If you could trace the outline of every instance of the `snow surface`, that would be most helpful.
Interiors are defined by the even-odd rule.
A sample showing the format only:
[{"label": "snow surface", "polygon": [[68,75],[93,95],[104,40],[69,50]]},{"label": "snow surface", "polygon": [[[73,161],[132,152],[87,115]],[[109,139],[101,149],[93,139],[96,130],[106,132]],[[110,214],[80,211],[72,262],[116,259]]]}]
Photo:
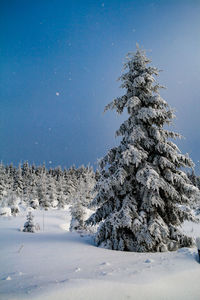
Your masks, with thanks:
[{"label": "snow surface", "polygon": [[[11,217],[0,217],[0,300],[19,300],[23,299],[34,300],[80,300],[96,300],[149,299],[200,299],[200,265],[198,261],[196,248],[183,248],[175,252],[155,253],[140,253],[113,251],[95,247],[91,236],[69,232],[70,215],[68,211],[54,209],[48,211],[34,210],[34,221],[40,225],[41,231],[37,233],[26,233],[21,231],[26,218],[26,211],[23,216]],[[200,224],[193,224],[188,222],[183,225],[186,232],[195,237],[200,236]],[[43,215],[44,217],[44,232],[43,229]]]}]

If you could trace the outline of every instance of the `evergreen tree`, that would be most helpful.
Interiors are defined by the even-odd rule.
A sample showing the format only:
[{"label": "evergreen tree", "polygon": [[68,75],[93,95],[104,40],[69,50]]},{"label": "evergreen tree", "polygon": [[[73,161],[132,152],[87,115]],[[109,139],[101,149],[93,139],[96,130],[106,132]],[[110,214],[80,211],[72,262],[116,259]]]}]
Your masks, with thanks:
[{"label": "evergreen tree", "polygon": [[46,171],[43,166],[43,170],[42,173],[38,176],[37,191],[37,198],[39,202],[40,206],[46,210],[51,207],[49,196],[47,192],[47,180]]},{"label": "evergreen tree", "polygon": [[23,201],[24,201],[28,204],[30,199],[31,191],[32,178],[31,169],[29,166],[28,162],[27,161],[22,164],[21,172],[23,180]]},{"label": "evergreen tree", "polygon": [[95,179],[95,173],[94,173],[92,168],[88,167],[83,169],[82,172],[82,176],[79,178],[78,183],[78,188],[73,200],[72,206],[70,207],[72,219],[71,217],[70,231],[77,230],[87,230],[85,221],[93,211],[89,210],[88,207],[94,195],[94,187],[96,182]]},{"label": "evergreen tree", "polygon": [[35,233],[37,230],[41,230],[40,229],[38,224],[34,224],[33,217],[34,219],[34,217],[31,212],[28,212],[27,217],[27,222],[25,222],[23,232],[30,232]]},{"label": "evergreen tree", "polygon": [[189,179],[190,179],[194,186],[196,186],[198,189],[198,193],[197,193],[193,196],[194,200],[192,203],[192,207],[198,215],[199,213],[200,215],[200,177],[195,175],[194,170],[192,170],[192,172],[187,174]]},{"label": "evergreen tree", "polygon": [[70,231],[83,230],[87,229],[86,228],[85,221],[87,216],[86,211],[86,209],[83,204],[83,196],[81,193],[81,189],[80,192],[77,192],[76,197],[71,207],[70,206],[71,218],[70,227]]},{"label": "evergreen tree", "polygon": [[46,182],[47,189],[46,191],[47,197],[49,201],[49,205],[52,207],[56,207],[58,204],[57,196],[56,185],[56,180],[52,177],[48,175],[47,178],[47,184]]},{"label": "evergreen tree", "polygon": [[23,182],[22,173],[21,164],[19,164],[17,171],[16,171],[14,179],[13,188],[16,193],[19,197],[23,198]]},{"label": "evergreen tree", "polygon": [[63,192],[64,191],[60,191],[57,198],[58,202],[58,208],[63,209],[65,208],[67,204],[66,203],[66,197]]},{"label": "evergreen tree", "polygon": [[197,176],[194,171],[193,169],[192,172],[187,174],[189,179],[190,179],[194,186],[196,186],[199,190],[200,188],[200,176]]},{"label": "evergreen tree", "polygon": [[144,51],[138,48],[135,54],[128,54],[125,68],[126,72],[120,77],[122,83],[121,87],[127,91],[124,95],[115,99],[106,106],[105,110],[114,109],[120,114],[127,108],[128,118],[120,127],[116,134],[122,137],[119,147],[112,148],[100,162],[100,178],[96,186],[97,194],[92,204],[98,208],[86,223],[94,225],[100,223],[96,236],[96,244],[110,249],[141,252],[174,250],[180,247],[191,246],[193,242],[192,238],[186,236],[177,228],[185,220],[195,220],[189,209],[183,209],[184,205],[188,205],[192,196],[196,189],[181,168],[192,167],[193,163],[187,155],[182,155],[176,144],[171,141],[181,135],[165,129],[165,125],[169,125],[174,117],[173,111],[159,93],[160,86],[155,79],[159,72],[157,68],[147,65],[151,62],[146,56]]},{"label": "evergreen tree", "polygon": [[7,206],[11,208],[11,212],[13,216],[14,215],[16,216],[20,211],[19,207],[20,199],[16,194],[15,192],[11,191],[9,191],[7,197]]},{"label": "evergreen tree", "polygon": [[30,199],[29,203],[31,208],[36,209],[40,208],[39,207],[39,203],[38,199],[34,197],[34,193],[33,195],[30,195]]},{"label": "evergreen tree", "polygon": [[6,188],[7,190],[12,191],[13,189],[14,180],[15,170],[12,164],[8,165],[10,166],[6,166],[6,178],[5,176]]},{"label": "evergreen tree", "polygon": [[66,198],[67,198],[65,194],[64,196],[64,189],[65,185],[64,174],[62,177],[58,178],[58,180],[56,182],[56,191],[58,204],[58,208],[62,208],[61,209],[65,208],[66,204]]},{"label": "evergreen tree", "polygon": [[8,193],[7,192],[6,179],[6,175],[5,168],[2,162],[0,164],[0,207],[2,204],[4,196]]},{"label": "evergreen tree", "polygon": [[76,177],[73,171],[71,169],[66,173],[64,174],[63,191],[64,196],[65,194],[66,204],[68,204],[72,203],[77,190],[78,182]]}]

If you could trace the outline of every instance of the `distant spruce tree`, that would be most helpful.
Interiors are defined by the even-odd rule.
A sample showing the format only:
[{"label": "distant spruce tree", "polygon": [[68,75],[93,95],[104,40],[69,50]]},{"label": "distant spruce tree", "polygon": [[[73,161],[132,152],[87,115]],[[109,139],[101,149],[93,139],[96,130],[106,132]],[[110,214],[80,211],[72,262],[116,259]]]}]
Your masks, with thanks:
[{"label": "distant spruce tree", "polygon": [[85,220],[87,216],[86,212],[86,208],[83,204],[84,198],[83,191],[83,187],[81,183],[79,192],[78,190],[75,196],[74,201],[70,207],[71,217],[70,227],[70,231],[74,231],[78,230],[79,231],[84,230],[86,229]]},{"label": "distant spruce tree", "polygon": [[0,206],[2,205],[3,199],[5,195],[7,192],[8,186],[7,188],[6,181],[6,175],[5,168],[2,162],[0,164]]},{"label": "distant spruce tree", "polygon": [[94,196],[94,192],[93,192],[96,181],[95,176],[95,174],[92,168],[88,166],[89,167],[85,168],[81,167],[79,170],[81,174],[78,180],[78,187],[76,193],[75,192],[74,197],[71,207],[70,205],[71,216],[70,231],[81,230],[85,230],[89,229],[86,225],[85,221],[92,212],[92,211],[88,209],[88,207],[92,200]]},{"label": "distant spruce tree", "polygon": [[19,197],[23,198],[23,180],[22,173],[21,164],[19,164],[18,168],[15,173],[13,187],[13,189]]},{"label": "distant spruce tree", "polygon": [[196,186],[198,189],[198,193],[195,194],[193,198],[194,198],[194,201],[192,203],[192,208],[195,210],[196,214],[200,214],[200,176],[195,175],[195,173],[193,169],[192,172],[187,174],[189,179],[190,179],[194,186]]},{"label": "distant spruce tree", "polygon": [[129,251],[148,252],[174,250],[180,247],[191,246],[193,243],[193,239],[183,234],[178,228],[184,220],[195,220],[188,206],[191,196],[197,191],[187,176],[180,168],[193,167],[193,162],[187,155],[183,155],[171,139],[180,138],[179,134],[165,129],[165,125],[169,125],[174,117],[173,111],[159,93],[160,86],[154,78],[159,72],[157,68],[147,65],[151,62],[146,56],[144,51],[138,48],[135,54],[128,54],[125,66],[126,73],[121,76],[122,86],[127,92],[122,96],[114,99],[104,110],[115,109],[119,115],[127,108],[128,118],[120,127],[116,134],[122,138],[119,146],[111,149],[100,162],[100,177],[96,186],[97,195],[91,204],[98,207],[95,213],[87,220],[88,224],[96,225],[100,223],[95,239],[97,244],[109,249]]},{"label": "distant spruce tree", "polygon": [[9,191],[7,197],[7,206],[11,208],[11,212],[13,216],[14,215],[16,216],[20,211],[19,205],[20,201],[20,199],[16,194],[15,192],[11,191]]},{"label": "distant spruce tree", "polygon": [[37,187],[37,196],[39,203],[40,207],[45,208],[43,209],[48,210],[51,206],[50,200],[49,198],[49,194],[47,192],[47,177],[46,170],[43,170],[38,178],[39,180]]}]

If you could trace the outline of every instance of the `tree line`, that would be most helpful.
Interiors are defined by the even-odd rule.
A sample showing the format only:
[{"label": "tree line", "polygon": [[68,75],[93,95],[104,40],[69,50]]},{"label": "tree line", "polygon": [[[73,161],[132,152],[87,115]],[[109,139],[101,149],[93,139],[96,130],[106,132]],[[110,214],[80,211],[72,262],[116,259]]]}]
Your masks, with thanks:
[{"label": "tree line", "polygon": [[97,172],[96,174],[91,166],[81,166],[77,168],[73,166],[68,169],[59,167],[47,169],[45,165],[40,166],[30,165],[27,161],[17,167],[13,166],[13,164],[5,165],[1,162],[0,167],[0,207],[11,207],[11,214],[17,214],[20,209],[20,205],[33,207],[33,209],[42,208],[47,209],[51,207],[56,208],[65,208],[66,205],[71,205],[77,196],[77,193],[81,191],[83,195],[86,199],[90,199],[93,188],[96,182]]}]

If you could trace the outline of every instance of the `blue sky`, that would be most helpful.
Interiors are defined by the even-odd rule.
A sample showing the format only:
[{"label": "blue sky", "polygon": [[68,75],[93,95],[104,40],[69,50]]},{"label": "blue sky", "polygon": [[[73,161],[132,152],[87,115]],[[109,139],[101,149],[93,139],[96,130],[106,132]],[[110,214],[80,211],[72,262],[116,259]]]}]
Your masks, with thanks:
[{"label": "blue sky", "polygon": [[121,95],[123,91],[119,89],[120,84],[117,80],[121,73],[125,55],[130,51],[134,51],[136,41],[147,50],[147,54],[152,60],[152,64],[163,70],[160,75],[159,82],[168,88],[161,94],[170,105],[176,109],[177,118],[174,122],[173,129],[185,136],[184,140],[177,143],[184,153],[188,152],[197,165],[197,173],[200,169],[197,162],[200,158],[200,132],[199,128],[200,94],[200,1],[185,0],[152,1],[114,0],[100,1],[34,0],[1,0],[0,6],[0,159],[7,163],[13,162],[16,166],[20,161],[27,160],[39,164],[45,161],[47,166],[54,166],[59,165],[68,167],[73,164],[78,165],[90,163],[95,166],[97,159],[105,155],[108,149],[120,142],[115,139],[115,131],[126,116],[119,117],[113,111],[103,114],[104,106],[117,96]]}]

